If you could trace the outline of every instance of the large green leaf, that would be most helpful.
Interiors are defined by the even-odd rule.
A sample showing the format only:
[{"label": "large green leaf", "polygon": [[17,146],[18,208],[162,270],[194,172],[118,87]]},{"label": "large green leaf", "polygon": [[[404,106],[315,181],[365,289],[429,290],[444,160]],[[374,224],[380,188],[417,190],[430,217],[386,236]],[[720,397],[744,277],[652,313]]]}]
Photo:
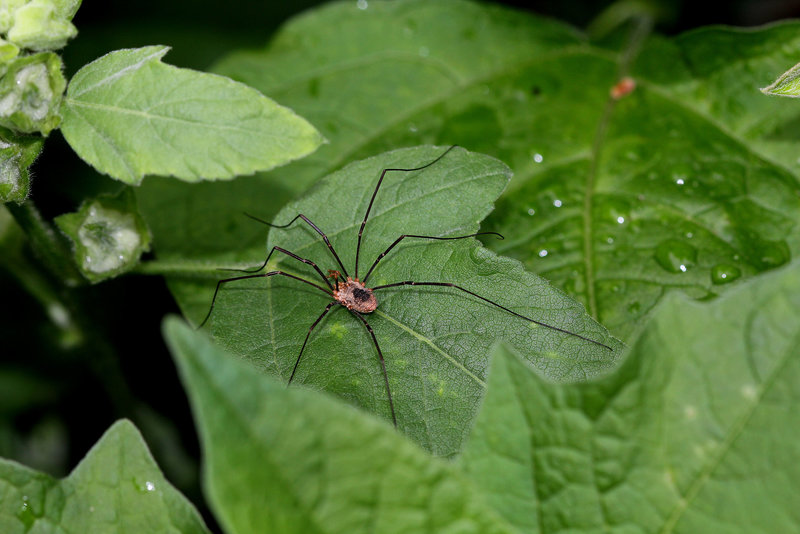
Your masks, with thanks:
[{"label": "large green leaf", "polygon": [[177,363],[192,404],[204,451],[204,475],[209,501],[227,534],[406,533],[511,533],[516,532],[488,506],[480,492],[451,464],[431,457],[396,433],[390,426],[324,395],[299,388],[289,388],[239,363],[176,318],[165,321],[165,335]]},{"label": "large green leaf", "polygon": [[[366,317],[382,348],[399,429],[439,456],[456,454],[484,393],[488,350],[496,337],[512,343],[536,369],[554,380],[576,380],[593,376],[614,364],[620,344],[585,313],[583,307],[540,278],[524,271],[518,262],[492,254],[473,239],[454,241],[406,239],[384,258],[367,281],[368,288],[403,281],[454,283],[526,316],[606,344],[601,345],[525,321],[456,289],[440,287],[402,287],[377,290],[378,310]],[[417,168],[443,154],[444,148],[424,147],[398,150],[354,163],[322,180],[301,199],[286,206],[274,219],[280,225],[303,213],[327,235],[349,275],[363,278],[376,257],[402,234],[454,236],[474,233],[509,179],[508,168],[492,158],[455,148],[433,165],[412,173],[388,173],[376,198],[364,232],[358,274],[354,265],[357,235],[382,168]],[[236,281],[222,287],[209,323],[215,339],[230,351],[252,362],[260,369],[288,380],[310,327],[332,299],[322,291],[293,280],[274,278]],[[358,319],[338,305],[318,325],[307,345],[293,383],[310,385],[334,393],[388,419],[391,414],[379,358],[370,335]],[[267,247],[279,246],[316,263],[322,270],[341,269],[319,235],[301,221],[284,230],[272,229]],[[276,254],[267,268],[284,270],[327,287],[323,278],[310,267],[283,254]],[[207,311],[210,298],[199,311]]]},{"label": "large green leaf", "polygon": [[5,534],[78,532],[96,534],[133,532],[209,533],[194,507],[166,481],[149,452],[140,434],[130,422],[120,421],[110,428],[68,477],[60,481],[11,461],[0,459],[0,531]]},{"label": "large green leaf", "polygon": [[492,363],[486,399],[460,462],[465,471],[489,494],[492,505],[523,532],[700,533],[736,534],[794,532],[800,522],[800,418],[797,408],[800,379],[800,263],[790,268],[756,279],[712,303],[698,303],[674,296],[662,302],[618,372],[594,384],[554,385],[541,380],[507,349],[498,350]]},{"label": "large green leaf", "polygon": [[62,106],[64,136],[77,153],[99,171],[130,184],[138,184],[145,174],[169,175],[188,181],[204,179],[226,179],[281,165],[310,153],[323,142],[322,137],[308,122],[250,88],[220,76],[183,69],[164,64],[160,60],[169,49],[162,45],[112,52],[82,68],[72,79]]},{"label": "large green leaf", "polygon": [[[697,31],[670,40],[654,37],[646,43],[631,70],[637,89],[617,102],[608,95],[629,52],[596,46],[564,24],[507,9],[455,0],[383,2],[377,0],[358,6],[352,2],[328,5],[292,20],[262,51],[236,53],[218,65],[217,71],[250,84],[310,118],[331,142],[311,157],[261,179],[261,193],[266,199],[271,184],[298,190],[349,161],[390,148],[423,143],[457,144],[496,156],[510,165],[517,176],[483,228],[507,234],[506,242],[486,241],[491,249],[516,258],[580,300],[593,315],[619,335],[629,336],[667,292],[674,289],[701,299],[721,293],[733,282],[785,263],[800,248],[798,189],[797,140],[800,136],[800,110],[790,102],[766,98],[757,90],[796,62],[800,47],[797,22],[748,31],[720,28]],[[182,202],[189,206],[201,193],[188,192]],[[218,251],[206,250],[204,258],[213,260]],[[232,240],[228,249],[241,249]]]}]

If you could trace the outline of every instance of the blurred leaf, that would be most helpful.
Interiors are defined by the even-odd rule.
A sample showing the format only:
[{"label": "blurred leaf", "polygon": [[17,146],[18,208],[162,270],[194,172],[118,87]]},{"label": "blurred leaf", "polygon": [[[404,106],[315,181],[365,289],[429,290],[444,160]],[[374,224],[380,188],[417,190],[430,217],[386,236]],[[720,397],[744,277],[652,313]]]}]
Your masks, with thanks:
[{"label": "blurred leaf", "polygon": [[761,90],[764,94],[794,97],[800,97],[800,64],[797,64],[777,78],[775,82]]},{"label": "blurred leaf", "polygon": [[129,421],[121,421],[112,426],[69,476],[60,481],[11,461],[0,459],[0,529],[5,534],[65,532],[107,533],[127,531],[156,532],[204,533],[208,532],[199,515],[192,505],[164,479],[136,428]]},{"label": "blurred leaf", "polygon": [[219,76],[174,67],[159,62],[169,49],[163,45],[111,52],[81,69],[72,79],[62,108],[64,136],[76,152],[99,171],[130,184],[138,184],[145,174],[171,175],[190,182],[205,179],[228,179],[281,165],[312,152],[324,140],[314,128],[303,119],[250,88]]},{"label": "blurred leaf", "polygon": [[800,520],[800,415],[797,410],[800,363],[796,344],[800,333],[800,263],[746,283],[713,303],[697,303],[676,295],[663,301],[617,373],[593,384],[551,385],[538,377],[507,349],[496,350],[490,373],[486,399],[460,463],[478,485],[491,495],[490,503],[523,532],[699,533],[710,532],[722,534],[792,532]]},{"label": "blurred leaf", "polygon": [[125,188],[116,196],[103,195],[85,201],[78,212],[61,215],[55,219],[56,224],[71,241],[76,263],[83,275],[92,282],[97,282],[117,275],[128,270],[137,264],[142,253],[149,250],[150,236],[147,226],[137,211],[135,198],[130,188]]},{"label": "blurred leaf", "polygon": [[226,532],[240,534],[273,532],[310,534],[317,533],[448,533],[452,532],[509,533],[515,532],[486,505],[482,496],[450,463],[434,459],[401,437],[388,426],[329,397],[300,388],[290,388],[232,360],[204,337],[173,317],[165,322],[164,331],[192,404],[203,447],[206,487],[210,503]]},{"label": "blurred leaf", "polygon": [[263,51],[235,53],[217,66],[217,71],[258,88],[312,120],[331,142],[308,159],[270,174],[267,179],[298,190],[348,161],[395,147],[424,143],[457,144],[498,157],[510,165],[516,177],[483,227],[507,235],[507,241],[486,240],[487,247],[516,259],[584,303],[591,314],[621,336],[629,337],[666,293],[675,289],[697,299],[724,293],[731,283],[783,264],[800,249],[797,144],[800,134],[800,109],[778,99],[765,99],[757,88],[800,56],[800,24],[787,23],[756,30],[708,28],[669,39],[654,37],[646,43],[631,71],[637,89],[616,103],[609,103],[609,90],[618,82],[620,65],[629,50],[616,53],[588,43],[576,30],[554,21],[503,8],[455,0],[383,2],[375,0],[362,10],[353,1],[328,5],[291,20]]},{"label": "blurred leaf", "polygon": [[[458,452],[483,395],[488,350],[495,338],[506,339],[521,351],[530,364],[553,380],[585,379],[613,366],[620,344],[586,314],[584,308],[535,275],[525,272],[518,262],[500,257],[481,247],[474,239],[451,241],[405,239],[384,258],[367,281],[369,287],[404,281],[454,283],[529,317],[609,345],[615,350],[525,321],[455,289],[440,287],[397,287],[377,291],[378,311],[365,317],[374,330],[383,352],[399,428],[433,454],[448,456]],[[302,212],[329,237],[350,276],[364,278],[374,260],[402,234],[454,236],[473,234],[510,178],[508,168],[497,160],[456,147],[428,168],[410,173],[387,172],[364,231],[359,269],[354,268],[357,234],[382,168],[418,168],[442,155],[445,148],[423,147],[394,151],[350,165],[318,182],[303,198],[286,206],[273,221],[283,225]],[[287,381],[311,325],[332,299],[319,290],[290,279],[273,277],[234,282],[221,288],[209,325],[216,342],[258,367]],[[319,324],[308,341],[294,381],[326,390],[391,420],[391,413],[379,359],[371,337],[359,320],[338,305]],[[319,235],[301,221],[286,229],[272,229],[267,247],[280,246],[327,269],[341,270]],[[267,269],[288,271],[327,288],[326,282],[311,267],[277,252]],[[210,309],[210,293],[205,301],[186,311],[198,320]]]}]

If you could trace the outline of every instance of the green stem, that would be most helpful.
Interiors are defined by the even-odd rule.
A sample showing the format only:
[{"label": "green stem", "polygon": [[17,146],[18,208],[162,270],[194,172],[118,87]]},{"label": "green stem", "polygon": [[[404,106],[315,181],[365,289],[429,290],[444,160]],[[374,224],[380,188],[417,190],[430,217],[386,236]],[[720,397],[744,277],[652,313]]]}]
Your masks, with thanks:
[{"label": "green stem", "polygon": [[12,202],[4,205],[27,236],[34,252],[51,274],[61,281],[66,287],[73,287],[85,283],[73,261],[70,249],[66,242],[44,219],[31,201],[27,201],[20,205]]}]

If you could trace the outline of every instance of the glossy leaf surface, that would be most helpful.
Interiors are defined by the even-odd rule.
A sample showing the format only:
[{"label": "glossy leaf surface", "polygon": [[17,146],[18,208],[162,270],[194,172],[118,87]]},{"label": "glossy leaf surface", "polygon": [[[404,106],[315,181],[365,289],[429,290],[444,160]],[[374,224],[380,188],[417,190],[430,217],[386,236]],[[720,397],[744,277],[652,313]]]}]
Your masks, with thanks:
[{"label": "glossy leaf surface", "polygon": [[[506,339],[521,351],[533,367],[555,380],[586,379],[613,365],[620,345],[575,302],[537,276],[525,272],[517,262],[494,255],[471,239],[450,241],[405,239],[380,262],[367,281],[368,288],[403,281],[454,283],[528,317],[608,345],[604,346],[525,321],[455,289],[440,287],[402,287],[377,290],[378,310],[364,317],[374,329],[385,360],[399,428],[426,448],[442,456],[456,453],[485,390],[486,354],[494,339]],[[387,172],[363,233],[359,277],[363,279],[375,259],[401,235],[455,236],[473,234],[510,177],[507,168],[495,159],[455,148],[433,165],[415,172]],[[265,371],[288,380],[310,327],[332,298],[319,289],[284,277],[235,281],[222,286],[209,325],[216,341]],[[364,325],[338,304],[311,334],[294,381],[332,392],[386,418],[390,418],[388,399],[377,351]],[[382,168],[417,168],[441,156],[446,148],[423,147],[394,151],[353,164],[319,182],[307,195],[283,208],[274,221],[283,225],[302,212],[325,232],[350,276],[355,276],[355,252],[358,231]],[[342,270],[318,234],[301,220],[287,229],[272,229],[267,247],[279,246],[316,263],[326,275],[328,269]],[[266,270],[281,269],[327,288],[327,282],[311,267],[277,252]]]},{"label": "glossy leaf surface", "polygon": [[800,49],[796,22],[755,30],[707,28],[669,39],[654,37],[645,43],[629,71],[637,88],[616,102],[609,96],[629,51],[596,46],[573,29],[557,22],[501,8],[458,1],[371,2],[363,10],[351,2],[330,5],[297,18],[285,27],[263,51],[236,53],[219,65],[217,71],[259,88],[311,119],[331,142],[313,157],[269,176],[280,187],[302,187],[352,159],[395,147],[422,143],[457,144],[495,156],[510,165],[516,177],[482,228],[507,234],[506,242],[485,241],[495,252],[514,257],[585,304],[590,313],[622,337],[630,336],[667,292],[679,291],[698,299],[724,293],[733,282],[786,263],[798,251],[798,165],[796,148],[800,111],[788,100],[766,98],[757,89],[796,62]]}]

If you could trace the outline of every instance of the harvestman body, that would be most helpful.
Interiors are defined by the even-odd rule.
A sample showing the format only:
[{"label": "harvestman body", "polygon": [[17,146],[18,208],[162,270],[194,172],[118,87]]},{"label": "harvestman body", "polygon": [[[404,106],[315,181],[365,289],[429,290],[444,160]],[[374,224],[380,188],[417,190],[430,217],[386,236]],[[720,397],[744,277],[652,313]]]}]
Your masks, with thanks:
[{"label": "harvestman body", "polygon": [[[320,235],[342,270],[329,270],[329,276],[325,275],[315,263],[278,246],[273,247],[261,267],[253,270],[223,269],[252,273],[257,273],[266,267],[273,253],[278,251],[314,268],[328,288],[289,273],[279,270],[224,279],[218,281],[209,311],[199,327],[203,327],[210,317],[220,288],[222,284],[245,279],[269,277],[278,275],[287,277],[312,286],[329,295],[333,300],[327,305],[322,313],[310,326],[288,382],[292,382],[309,338],[315,327],[327,314],[336,303],[344,307],[362,322],[372,338],[377,351],[383,374],[393,423],[397,427],[397,422],[383,354],[373,330],[364,316],[375,311],[379,304],[374,292],[383,289],[402,286],[429,286],[450,287],[461,291],[527,321],[583,340],[596,345],[612,350],[609,346],[579,334],[529,318],[455,284],[446,282],[402,281],[368,288],[366,282],[381,259],[405,238],[437,240],[457,240],[483,235],[494,235],[503,240],[503,236],[495,232],[480,232],[463,236],[451,237],[442,237],[404,234],[400,236],[382,253],[375,260],[362,281],[358,279],[359,258],[362,235],[375,199],[385,176],[389,171],[406,172],[422,170],[436,163],[446,156],[456,146],[451,146],[437,158],[423,166],[414,168],[387,168],[382,171],[372,195],[358,234],[354,277],[350,277],[347,271],[325,233],[303,214],[298,214],[286,225],[276,225],[249,215],[247,216],[272,228],[287,228],[300,218]],[[330,283],[329,278],[334,279],[334,286]]]}]

